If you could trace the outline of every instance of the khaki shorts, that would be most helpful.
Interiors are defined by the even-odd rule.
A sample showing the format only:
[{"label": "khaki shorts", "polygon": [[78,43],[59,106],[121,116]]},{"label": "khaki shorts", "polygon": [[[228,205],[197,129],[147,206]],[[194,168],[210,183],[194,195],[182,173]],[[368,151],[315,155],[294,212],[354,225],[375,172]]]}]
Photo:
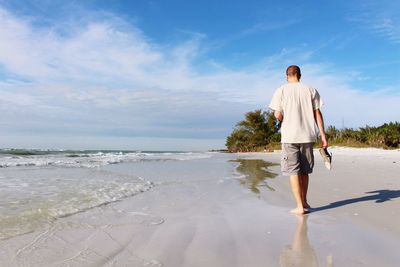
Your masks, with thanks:
[{"label": "khaki shorts", "polygon": [[309,174],[312,173],[314,164],[313,145],[315,143],[282,143],[281,168],[282,174],[286,175]]}]

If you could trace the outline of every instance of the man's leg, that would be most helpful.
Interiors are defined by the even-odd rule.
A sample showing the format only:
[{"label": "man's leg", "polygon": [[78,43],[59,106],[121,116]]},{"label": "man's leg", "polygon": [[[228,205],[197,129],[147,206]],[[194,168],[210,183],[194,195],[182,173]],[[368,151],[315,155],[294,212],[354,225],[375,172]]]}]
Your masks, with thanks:
[{"label": "man's leg", "polygon": [[302,193],[303,208],[310,208],[310,204],[309,206],[307,199],[307,195],[309,182],[309,173],[311,173],[313,169],[314,163],[313,147],[313,143],[305,143],[301,145],[300,150],[301,173],[300,177],[300,181]]},{"label": "man's leg", "polygon": [[300,214],[304,214],[304,209],[302,197],[302,189],[300,179],[300,175],[291,175],[290,177],[290,181],[291,187],[294,197],[296,201],[297,207],[294,209],[290,211],[293,213]]},{"label": "man's leg", "polygon": [[310,208],[310,205],[308,204],[307,197],[308,188],[309,180],[309,175],[307,174],[300,174],[300,181],[301,191],[302,203],[304,208]]}]

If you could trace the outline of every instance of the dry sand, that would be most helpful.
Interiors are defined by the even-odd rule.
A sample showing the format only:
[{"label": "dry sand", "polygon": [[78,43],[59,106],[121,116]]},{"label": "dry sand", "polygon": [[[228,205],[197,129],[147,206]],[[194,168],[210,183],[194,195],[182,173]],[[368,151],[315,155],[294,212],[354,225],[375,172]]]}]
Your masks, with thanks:
[{"label": "dry sand", "polygon": [[[309,200],[314,209],[310,214],[303,216],[292,215],[288,212],[294,204],[287,178],[279,175],[274,178],[258,181],[255,186],[248,178],[213,177],[210,170],[204,169],[204,173],[210,172],[209,179],[171,180],[161,183],[151,190],[120,202],[100,207],[59,220],[51,227],[44,230],[0,241],[0,266],[166,266],[170,267],[191,266],[219,267],[298,266],[399,266],[400,230],[400,150],[388,151],[373,149],[333,148],[333,167],[331,171],[326,170],[316,150],[316,166],[310,181]],[[279,152],[271,153],[220,154],[216,158],[222,163],[229,159],[261,159],[272,162],[279,162]],[[271,170],[279,173],[279,166],[272,166]]]}]

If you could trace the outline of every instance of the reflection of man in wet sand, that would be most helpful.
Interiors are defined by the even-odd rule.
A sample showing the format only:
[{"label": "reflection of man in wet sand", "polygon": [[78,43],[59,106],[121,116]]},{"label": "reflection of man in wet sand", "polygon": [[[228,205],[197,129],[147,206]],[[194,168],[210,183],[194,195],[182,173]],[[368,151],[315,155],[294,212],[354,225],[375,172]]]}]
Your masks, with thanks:
[{"label": "reflection of man in wet sand", "polygon": [[[296,229],[294,235],[293,240],[291,245],[285,246],[281,253],[280,258],[280,267],[315,267],[319,266],[318,261],[316,254],[309,241],[308,236],[308,232],[307,223],[308,215],[304,216],[298,216],[298,221]],[[327,256],[327,267],[332,267],[333,263],[332,256]]]},{"label": "reflection of man in wet sand", "polygon": [[300,82],[301,74],[299,66],[292,65],[287,68],[286,73],[288,83],[278,88],[274,94],[269,106],[274,112],[276,118],[282,122],[281,133],[282,152],[281,167],[283,174],[290,176],[290,181],[292,189],[297,205],[291,212],[298,214],[302,214],[310,207],[307,201],[307,194],[309,179],[309,175],[312,171],[314,166],[313,145],[317,138],[318,134],[318,127],[321,138],[321,146],[325,148],[328,146],[325,134],[323,118],[320,108],[323,103],[317,90]]}]

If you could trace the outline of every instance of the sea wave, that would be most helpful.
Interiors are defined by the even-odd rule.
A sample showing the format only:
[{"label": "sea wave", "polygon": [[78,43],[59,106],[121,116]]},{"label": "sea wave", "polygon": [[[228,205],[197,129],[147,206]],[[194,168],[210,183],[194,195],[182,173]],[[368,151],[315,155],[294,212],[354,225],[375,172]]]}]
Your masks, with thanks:
[{"label": "sea wave", "polygon": [[25,151],[16,153],[3,150],[0,156],[0,168],[13,167],[21,167],[34,166],[39,167],[48,166],[71,167],[98,167],[111,164],[115,164],[125,162],[130,162],[148,160],[188,160],[206,158],[211,157],[211,153],[203,152],[120,152],[104,152],[100,151],[93,153],[74,151],[56,151],[58,152],[51,151],[46,153]]},{"label": "sea wave", "polygon": [[[30,186],[28,188],[22,184],[12,186],[12,180],[7,189],[17,189],[25,194],[12,194],[7,199],[3,199],[0,203],[2,214],[0,218],[0,240],[8,238],[33,231],[39,228],[46,227],[59,218],[65,217],[97,207],[127,198],[149,190],[156,185],[150,181],[147,181],[140,177],[116,177],[113,179],[106,179],[102,178],[97,174],[96,179],[88,180],[83,182],[77,181],[53,182],[47,181],[47,189],[40,186]],[[3,189],[3,193],[7,194]]]}]

